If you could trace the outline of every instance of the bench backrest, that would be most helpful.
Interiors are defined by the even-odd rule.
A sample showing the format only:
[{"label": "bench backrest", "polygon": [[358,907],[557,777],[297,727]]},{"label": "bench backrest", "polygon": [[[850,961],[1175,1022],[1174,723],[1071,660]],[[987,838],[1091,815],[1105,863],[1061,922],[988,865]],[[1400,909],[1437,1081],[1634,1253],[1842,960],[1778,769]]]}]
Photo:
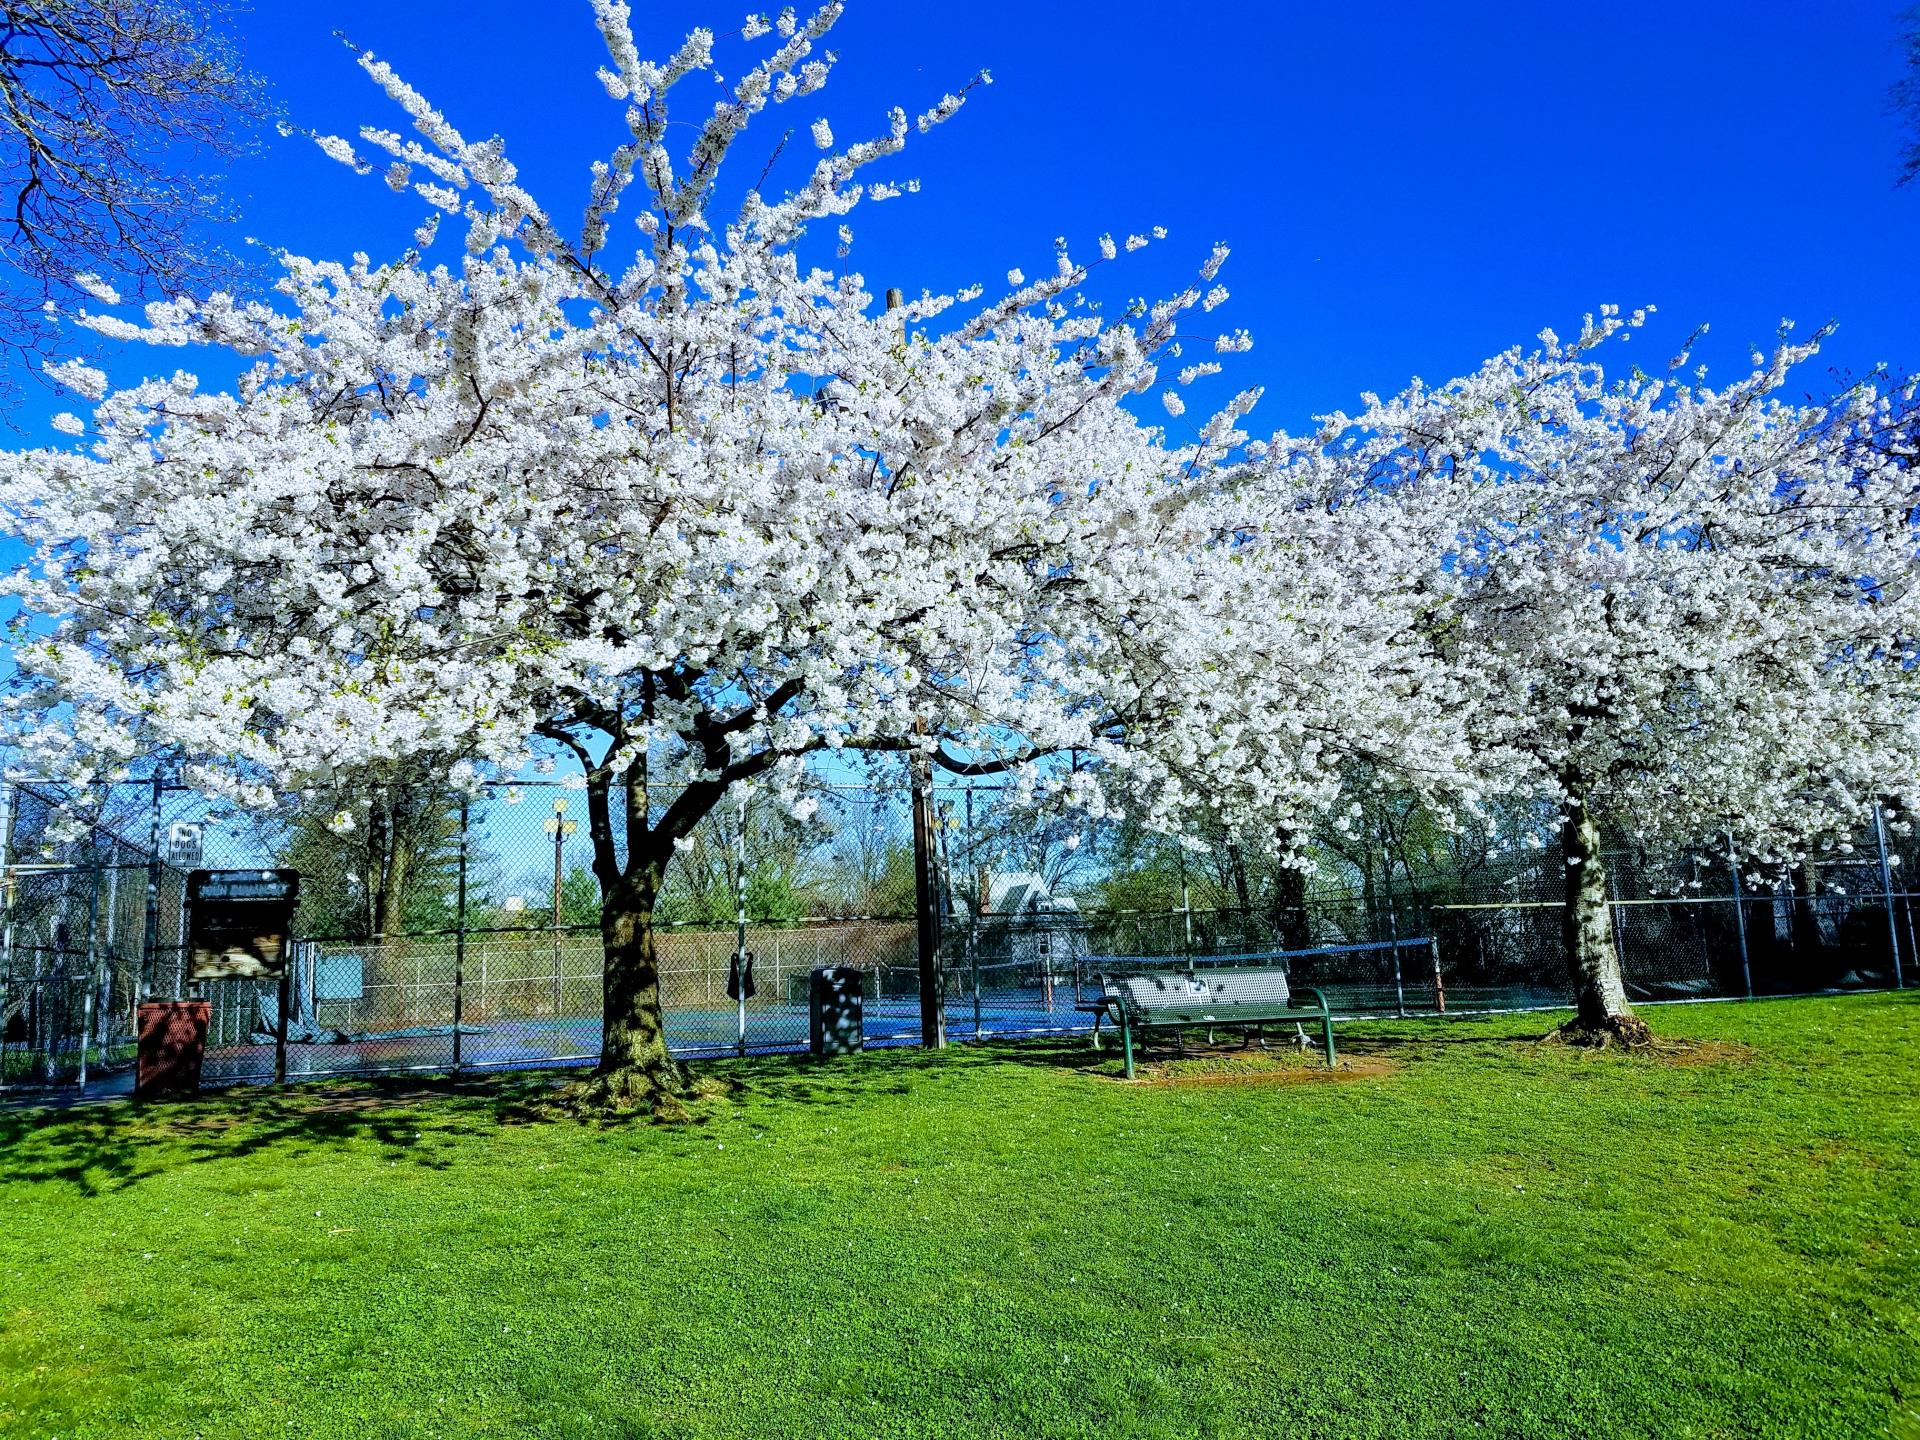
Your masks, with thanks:
[{"label": "bench backrest", "polygon": [[1102,975],[1105,993],[1120,1004],[1132,1019],[1146,1021],[1215,1015],[1226,1021],[1236,1011],[1264,1011],[1287,1008],[1291,1002],[1287,971],[1277,967],[1258,967],[1144,972],[1123,976]]}]

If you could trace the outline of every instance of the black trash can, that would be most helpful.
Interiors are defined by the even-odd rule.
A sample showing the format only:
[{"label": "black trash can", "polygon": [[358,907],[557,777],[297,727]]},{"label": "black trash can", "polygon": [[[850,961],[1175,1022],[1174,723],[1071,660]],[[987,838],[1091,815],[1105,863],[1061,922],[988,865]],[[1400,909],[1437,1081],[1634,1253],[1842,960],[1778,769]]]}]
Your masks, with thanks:
[{"label": "black trash can", "polygon": [[859,970],[846,966],[827,966],[813,969],[809,975],[809,1036],[811,1053],[817,1057],[859,1052],[863,1047],[862,975]]}]

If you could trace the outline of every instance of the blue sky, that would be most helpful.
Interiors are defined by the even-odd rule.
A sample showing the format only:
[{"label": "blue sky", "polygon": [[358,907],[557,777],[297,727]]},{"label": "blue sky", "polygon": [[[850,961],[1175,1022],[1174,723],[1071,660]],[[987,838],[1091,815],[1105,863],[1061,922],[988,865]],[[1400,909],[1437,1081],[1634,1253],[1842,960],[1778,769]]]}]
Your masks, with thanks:
[{"label": "blue sky", "polygon": [[[1920,366],[1920,291],[1909,256],[1920,250],[1920,187],[1891,187],[1901,135],[1883,100],[1897,67],[1895,0],[1749,3],[1213,5],[903,5],[855,0],[831,41],[843,58],[827,91],[770,113],[741,148],[735,169],[756,174],[781,127],[798,125],[783,175],[794,180],[812,160],[805,125],[825,114],[842,141],[878,128],[889,104],[917,111],[985,65],[996,79],[957,120],[911,147],[893,173],[921,177],[925,192],[858,213],[852,264],[879,285],[944,288],[1048,268],[1056,234],[1090,256],[1095,236],[1168,225],[1170,242],[1131,259],[1113,281],[1131,294],[1177,288],[1217,238],[1231,242],[1233,303],[1216,316],[1256,337],[1228,378],[1268,387],[1253,429],[1292,428],[1368,389],[1397,390],[1412,374],[1439,380],[1550,324],[1565,333],[1601,302],[1661,307],[1650,363],[1703,320],[1714,328],[1699,354],[1727,380],[1785,315],[1805,329],[1840,321],[1825,358],[1842,366]],[[382,54],[472,136],[501,133],[535,192],[560,216],[577,215],[588,163],[622,138],[621,114],[592,77],[603,56],[586,1],[417,0],[404,7],[263,3],[241,20],[245,50],[296,125],[351,134],[363,123],[402,125],[332,32]],[[246,234],[314,256],[396,255],[425,207],[327,161],[308,140],[272,138],[230,178]],[[734,31],[745,7],[650,3],[635,6],[642,52],[664,55],[694,23]],[[712,82],[691,81],[680,93],[684,118],[702,115]],[[722,41],[721,69],[737,74],[747,46]],[[112,368],[171,368],[184,358],[170,352]],[[21,419],[54,407],[29,394]]]}]

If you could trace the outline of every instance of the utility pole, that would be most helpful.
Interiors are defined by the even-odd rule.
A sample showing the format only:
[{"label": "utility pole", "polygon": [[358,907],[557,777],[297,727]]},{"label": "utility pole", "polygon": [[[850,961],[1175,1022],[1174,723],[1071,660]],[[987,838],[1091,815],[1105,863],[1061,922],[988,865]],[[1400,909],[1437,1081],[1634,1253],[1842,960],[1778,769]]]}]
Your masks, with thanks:
[{"label": "utility pole", "polygon": [[1753,998],[1753,990],[1748,945],[1746,921],[1739,860],[1732,833],[1727,832],[1728,859],[1732,881],[1733,900],[1745,998]]},{"label": "utility pole", "polygon": [[1192,911],[1184,834],[1180,838],[1177,850],[1180,877],[1181,911],[1183,926],[1183,949],[1191,967],[1194,954]]},{"label": "utility pole", "polygon": [[552,925],[553,959],[552,993],[553,1015],[558,1019],[563,1006],[562,956],[563,923],[562,906],[564,847],[566,840],[578,830],[576,822],[564,819],[568,801],[558,797],[554,803],[554,815],[543,823],[545,831],[553,837],[554,857],[552,892]]},{"label": "utility pole", "polygon": [[[931,758],[917,752],[911,762],[912,816],[914,855],[916,923],[922,1045],[926,1048],[945,1047],[944,974],[941,962],[939,924],[933,854],[934,845]],[[925,719],[915,721],[915,733],[924,737],[928,731]]]}]

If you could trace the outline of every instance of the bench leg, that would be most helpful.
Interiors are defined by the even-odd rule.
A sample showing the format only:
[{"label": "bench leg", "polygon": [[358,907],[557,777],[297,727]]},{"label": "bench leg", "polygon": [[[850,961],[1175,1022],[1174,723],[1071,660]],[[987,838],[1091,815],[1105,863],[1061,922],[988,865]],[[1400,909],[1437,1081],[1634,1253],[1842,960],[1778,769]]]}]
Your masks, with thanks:
[{"label": "bench leg", "polygon": [[1135,1070],[1131,1027],[1129,1022],[1123,1015],[1122,1020],[1122,1027],[1125,1073],[1125,1078],[1130,1081],[1135,1078]]},{"label": "bench leg", "polygon": [[1330,1014],[1323,1010],[1322,1019],[1327,1065],[1332,1068],[1336,1063],[1336,1056],[1333,1025]]}]

